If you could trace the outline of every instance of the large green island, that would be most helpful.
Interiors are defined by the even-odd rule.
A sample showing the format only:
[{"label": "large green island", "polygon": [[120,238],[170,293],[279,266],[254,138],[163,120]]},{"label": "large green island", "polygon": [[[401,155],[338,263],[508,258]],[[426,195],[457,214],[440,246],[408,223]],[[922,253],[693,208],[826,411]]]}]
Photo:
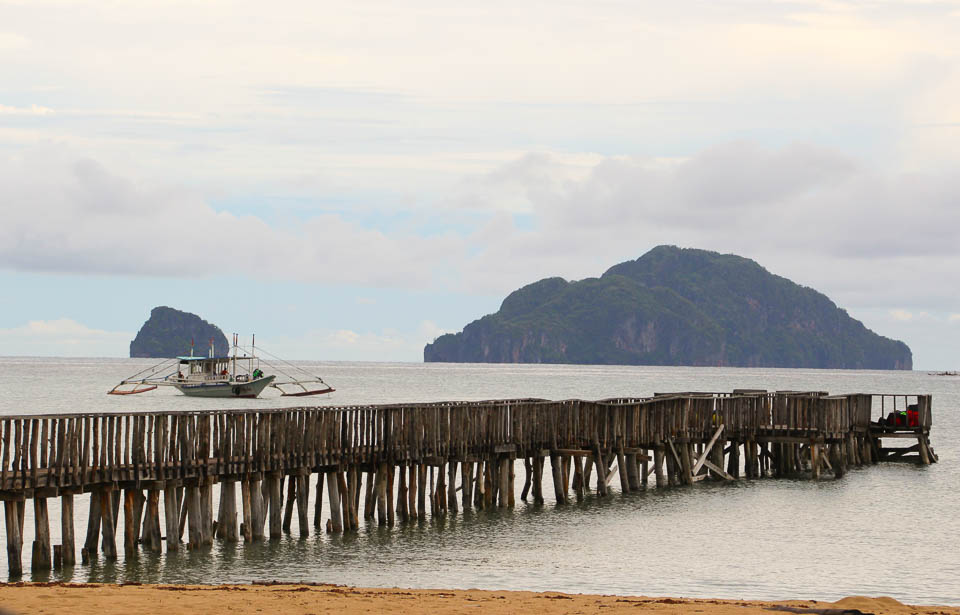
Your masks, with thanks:
[{"label": "large green island", "polygon": [[220,328],[193,314],[165,306],[159,306],[152,309],[149,317],[130,344],[130,358],[169,358],[189,354],[193,342],[197,356],[208,356],[211,338],[216,356],[227,356],[230,347],[226,338]]},{"label": "large green island", "polygon": [[425,362],[547,363],[873,369],[912,369],[912,352],[905,343],[875,334],[821,293],[771,273],[752,260],[728,254],[660,245],[639,258],[610,267],[601,277],[570,282],[558,277],[543,279],[513,292],[504,300],[499,311],[468,324],[460,333],[442,335],[423,349]]}]

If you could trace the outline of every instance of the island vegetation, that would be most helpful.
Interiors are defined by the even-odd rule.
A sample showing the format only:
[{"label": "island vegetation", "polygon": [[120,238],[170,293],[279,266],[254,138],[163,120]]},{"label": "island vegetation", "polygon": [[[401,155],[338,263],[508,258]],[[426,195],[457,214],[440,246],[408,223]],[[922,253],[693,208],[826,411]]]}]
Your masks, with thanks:
[{"label": "island vegetation", "polygon": [[570,282],[555,276],[528,285],[506,296],[499,311],[468,324],[460,333],[442,335],[423,349],[425,362],[549,363],[879,369],[912,369],[912,353],[906,344],[874,333],[823,294],[773,274],[754,261],[736,255],[659,245],[638,259],[613,266],[600,277]]},{"label": "island vegetation", "polygon": [[226,337],[219,328],[194,314],[177,310],[166,306],[159,306],[152,309],[149,319],[143,325],[130,345],[130,358],[169,358],[190,354],[191,343],[195,344],[195,351],[198,356],[206,356],[209,352],[210,340],[213,339],[214,349],[217,356],[226,356],[230,350]]}]

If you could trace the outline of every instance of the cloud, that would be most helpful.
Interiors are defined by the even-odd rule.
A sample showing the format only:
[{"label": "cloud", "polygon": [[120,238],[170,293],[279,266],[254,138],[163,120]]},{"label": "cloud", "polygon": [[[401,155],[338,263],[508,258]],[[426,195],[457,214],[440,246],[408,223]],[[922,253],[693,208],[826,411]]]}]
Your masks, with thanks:
[{"label": "cloud", "polygon": [[19,107],[4,105],[0,104],[0,115],[48,115],[54,113],[53,109],[33,104],[28,107]]},{"label": "cloud", "polygon": [[[720,145],[690,157],[666,163],[641,157],[607,158],[565,180],[544,181],[544,158],[535,165],[514,165],[500,189],[524,195],[535,222],[533,230],[518,228],[508,212],[492,217],[469,238],[475,253],[465,265],[470,286],[505,290],[552,274],[573,278],[597,275],[614,263],[635,258],[661,242],[735,253],[754,259],[772,271],[821,290],[843,305],[883,307],[887,309],[943,311],[960,302],[960,290],[944,283],[960,266],[960,256],[955,247],[960,241],[960,180],[955,173],[899,174],[874,168],[831,150],[801,144],[780,148],[765,148],[747,141]],[[493,195],[497,189],[489,185],[484,189]],[[563,171],[560,161],[553,168]]]},{"label": "cloud", "polygon": [[[309,205],[281,222],[268,215],[241,214],[212,206],[196,191],[124,177],[91,160],[77,159],[57,149],[12,157],[0,169],[0,193],[5,197],[5,224],[0,227],[0,267],[13,271],[243,280],[243,284],[269,279],[370,288],[425,289],[447,293],[501,295],[540,278],[557,275],[572,279],[598,275],[615,263],[636,258],[657,244],[668,243],[735,253],[754,259],[771,271],[820,290],[857,316],[857,310],[880,309],[887,320],[917,318],[923,313],[947,313],[960,301],[960,290],[946,283],[960,266],[955,247],[960,241],[960,179],[951,173],[908,174],[884,171],[830,149],[801,144],[771,149],[751,142],[729,142],[683,158],[530,153],[486,172],[464,177],[448,200],[421,206],[424,211],[399,224],[390,223],[397,211],[370,203],[368,221]],[[436,324],[433,329],[402,334],[333,329],[313,339],[327,348],[412,348],[443,332]],[[368,305],[361,294],[357,306]]]},{"label": "cloud", "polygon": [[901,321],[908,321],[913,320],[914,316],[911,312],[904,310],[896,309],[890,311],[890,315],[893,319]]},{"label": "cloud", "polygon": [[268,219],[216,210],[193,191],[135,181],[116,175],[92,159],[73,159],[55,148],[10,158],[0,168],[0,194],[4,195],[4,223],[0,228],[0,267],[17,271],[180,277],[185,278],[234,276],[377,286],[421,287],[427,285],[437,269],[445,265],[434,256],[443,253],[455,259],[461,247],[454,237],[439,233],[427,238],[402,232],[387,233],[351,222],[336,214],[309,215],[287,230]]},{"label": "cloud", "polygon": [[951,323],[955,323],[960,322],[960,314],[956,313],[954,313],[949,315],[948,320]]},{"label": "cloud", "polygon": [[50,320],[34,320],[18,327],[4,329],[0,329],[0,354],[24,356],[117,356],[119,351],[125,354],[134,333],[94,329],[68,318]]}]

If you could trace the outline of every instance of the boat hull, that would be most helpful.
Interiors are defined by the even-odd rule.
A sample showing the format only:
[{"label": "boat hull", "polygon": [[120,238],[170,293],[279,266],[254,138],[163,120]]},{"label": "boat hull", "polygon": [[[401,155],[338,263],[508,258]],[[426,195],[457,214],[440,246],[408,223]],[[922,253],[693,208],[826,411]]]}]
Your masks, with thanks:
[{"label": "boat hull", "polygon": [[183,383],[176,383],[172,385],[185,395],[196,397],[219,398],[255,398],[277,377],[272,375],[246,382]]}]

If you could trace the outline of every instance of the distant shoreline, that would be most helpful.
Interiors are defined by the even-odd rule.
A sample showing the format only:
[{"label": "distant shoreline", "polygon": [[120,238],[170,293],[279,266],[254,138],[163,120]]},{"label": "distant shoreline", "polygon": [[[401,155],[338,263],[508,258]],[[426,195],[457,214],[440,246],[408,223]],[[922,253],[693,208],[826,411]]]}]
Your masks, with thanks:
[{"label": "distant shoreline", "polygon": [[374,612],[428,613],[434,615],[476,612],[485,615],[504,615],[517,612],[545,615],[568,613],[625,613],[652,612],[665,615],[768,615],[779,612],[835,615],[852,610],[879,615],[960,615],[960,607],[905,605],[891,598],[850,597],[831,603],[810,600],[766,601],[698,599],[516,591],[362,588],[333,585],[283,584],[225,585],[9,583],[0,585],[0,603],[5,613],[59,613],[107,615],[137,613],[229,613],[233,615],[249,615],[282,611],[286,615],[335,612],[345,615]]}]

